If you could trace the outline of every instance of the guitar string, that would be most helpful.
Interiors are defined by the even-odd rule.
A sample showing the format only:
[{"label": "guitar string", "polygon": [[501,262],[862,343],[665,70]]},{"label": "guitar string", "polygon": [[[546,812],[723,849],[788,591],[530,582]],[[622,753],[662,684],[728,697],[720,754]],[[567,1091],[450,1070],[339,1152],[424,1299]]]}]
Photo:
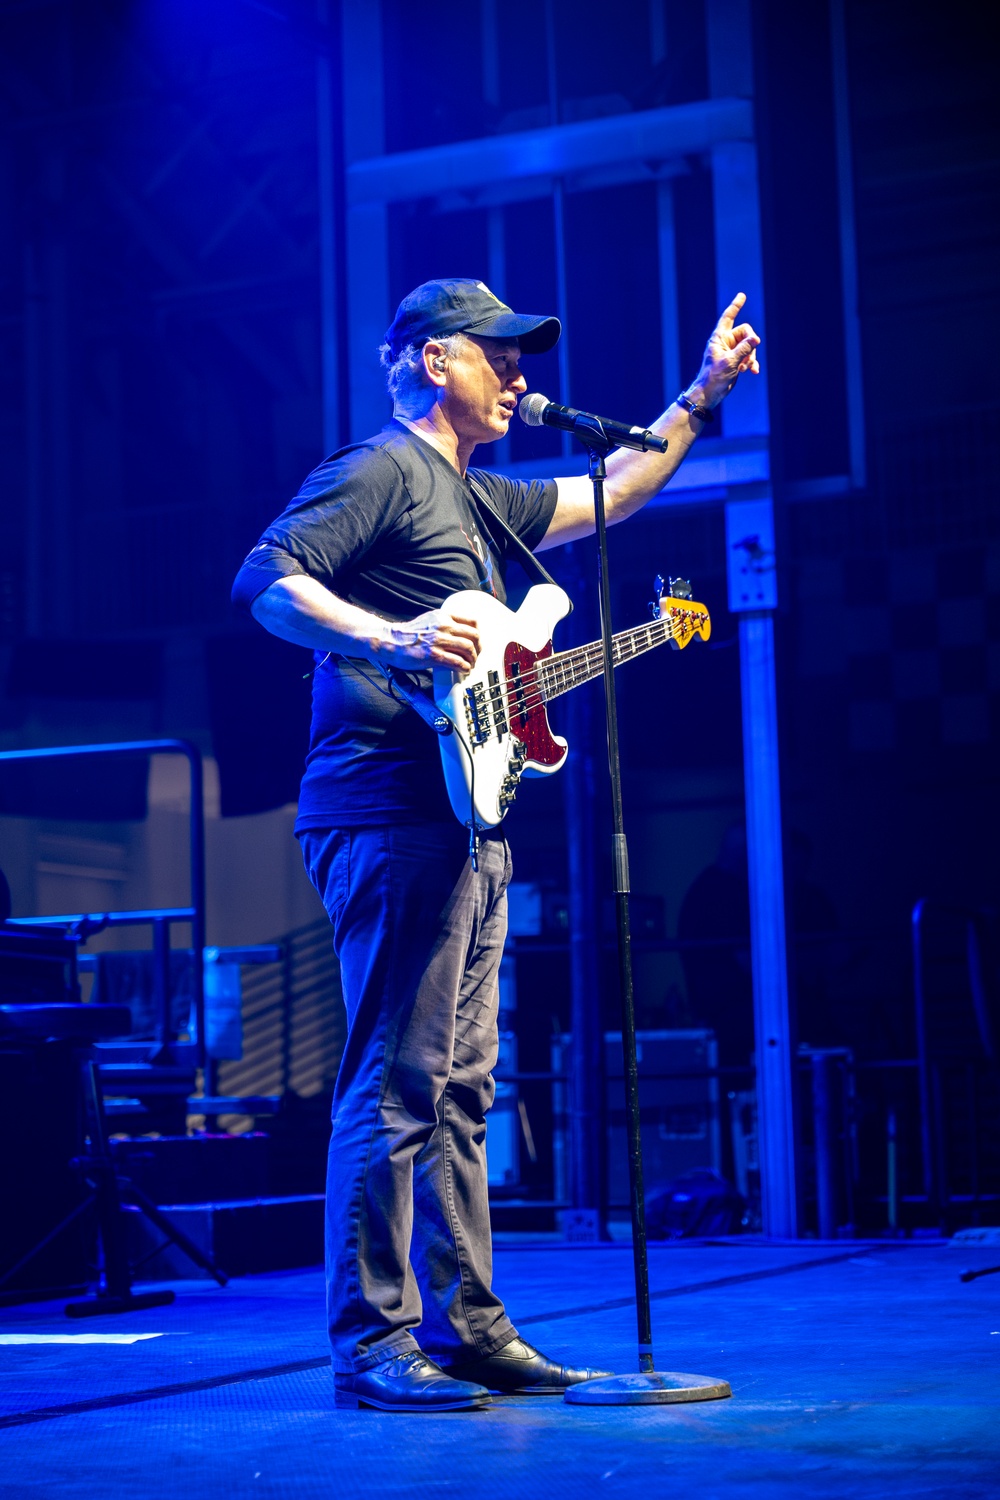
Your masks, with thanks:
[{"label": "guitar string", "polygon": [[[603,642],[594,642],[540,661],[539,675],[547,679],[547,685],[555,686],[558,692],[567,690],[592,674],[596,663],[603,672]],[[613,664],[618,665],[684,633],[683,622],[679,625],[673,620],[664,620],[637,627],[612,638],[617,657]],[[691,627],[692,632],[708,617],[700,615]],[[562,681],[568,670],[571,681]],[[581,679],[577,674],[579,669],[585,674]]]},{"label": "guitar string", "polygon": [[[581,646],[537,662],[536,686],[525,698],[517,713],[520,718],[544,703],[603,672],[603,647],[600,641]],[[664,620],[633,628],[614,637],[613,644],[618,648],[629,646],[644,632],[654,633],[657,639],[649,640],[626,653],[621,648],[613,665],[619,665],[668,640],[674,639],[680,633],[674,620]],[[698,613],[691,628],[693,634],[699,623],[707,622],[708,614]],[[567,665],[574,676],[568,681],[560,680]],[[510,692],[507,688],[507,717],[510,718]],[[582,670],[579,676],[576,670],[578,665]]]},{"label": "guitar string", "polygon": [[[685,621],[692,621],[692,630],[708,621],[707,611],[684,610],[680,622],[676,618],[677,610],[671,614],[622,631],[612,637],[614,646],[622,646],[641,639],[643,635],[668,638],[676,634],[678,629],[683,630]],[[596,654],[603,654],[603,642],[599,640],[557,654],[542,661],[545,666],[553,666],[583,657],[589,658]],[[657,639],[642,643],[640,650],[662,642]]]},{"label": "guitar string", "polygon": [[[603,650],[596,646],[592,648],[580,648],[540,662],[536,676],[536,685],[522,701],[517,714],[527,714],[540,705],[603,673]],[[613,665],[618,666],[675,637],[678,632],[669,628],[657,639],[645,641],[635,649],[617,652]],[[614,645],[632,644],[616,637]]]},{"label": "guitar string", "polygon": [[[603,672],[603,644],[599,641],[539,661],[538,675],[548,689],[554,689],[557,694],[579,684],[597,672]],[[614,664],[619,665],[685,632],[672,620],[634,628],[613,638]]]}]

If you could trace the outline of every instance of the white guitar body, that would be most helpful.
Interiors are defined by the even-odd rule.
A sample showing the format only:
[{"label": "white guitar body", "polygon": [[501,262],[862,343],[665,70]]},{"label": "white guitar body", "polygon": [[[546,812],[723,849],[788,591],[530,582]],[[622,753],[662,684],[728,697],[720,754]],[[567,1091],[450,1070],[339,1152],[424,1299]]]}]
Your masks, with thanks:
[{"label": "white guitar body", "polygon": [[[497,826],[515,797],[521,775],[549,776],[562,766],[568,753],[567,741],[551,733],[546,705],[552,698],[604,672],[604,657],[601,641],[553,655],[552,638],[555,625],[569,613],[572,604],[564,591],[553,583],[533,586],[516,613],[485,593],[468,589],[449,596],[443,607],[478,624],[481,648],[474,668],[465,674],[438,667],[434,671],[433,698],[454,728],[439,740],[448,795],[454,812],[463,825]],[[659,617],[613,636],[612,661],[614,666],[667,641],[680,650],[693,638],[709,639],[710,620],[705,606],[691,602],[688,584],[671,579],[677,597],[662,595],[663,579],[656,579]]]},{"label": "white guitar body", "polygon": [[533,663],[551,654],[553,629],[572,609],[568,595],[556,585],[541,584],[531,588],[516,613],[490,595],[471,589],[454,594],[445,602],[448,610],[477,622],[482,647],[474,669],[466,674],[435,667],[433,693],[436,704],[452,721],[453,733],[441,738],[440,745],[449,800],[456,815],[463,824],[498,825],[512,800],[520,775],[550,775],[561,767],[569,750],[565,740],[551,734]]}]

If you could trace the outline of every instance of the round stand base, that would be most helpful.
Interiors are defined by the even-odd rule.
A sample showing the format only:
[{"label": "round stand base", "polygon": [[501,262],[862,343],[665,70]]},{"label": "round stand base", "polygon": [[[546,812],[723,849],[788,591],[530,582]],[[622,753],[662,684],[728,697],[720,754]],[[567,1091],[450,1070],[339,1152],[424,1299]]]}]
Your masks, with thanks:
[{"label": "round stand base", "polygon": [[564,1400],[572,1404],[599,1405],[646,1404],[673,1404],[713,1400],[731,1397],[732,1391],[728,1381],[692,1374],[673,1372],[649,1372],[600,1377],[569,1387],[564,1394]]}]

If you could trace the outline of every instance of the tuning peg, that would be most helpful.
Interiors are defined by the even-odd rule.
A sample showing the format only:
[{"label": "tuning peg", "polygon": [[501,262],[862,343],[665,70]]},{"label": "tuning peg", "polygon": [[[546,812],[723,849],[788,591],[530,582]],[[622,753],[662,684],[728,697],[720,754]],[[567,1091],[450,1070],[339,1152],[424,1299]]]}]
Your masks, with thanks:
[{"label": "tuning peg", "polygon": [[670,592],[673,597],[684,599],[691,599],[692,595],[692,587],[690,581],[679,578],[669,578],[669,584]]},{"label": "tuning peg", "polygon": [[653,589],[655,597],[649,603],[649,607],[651,614],[654,619],[658,619],[660,615],[660,601],[663,595],[665,584],[664,577],[658,573],[654,580]]}]

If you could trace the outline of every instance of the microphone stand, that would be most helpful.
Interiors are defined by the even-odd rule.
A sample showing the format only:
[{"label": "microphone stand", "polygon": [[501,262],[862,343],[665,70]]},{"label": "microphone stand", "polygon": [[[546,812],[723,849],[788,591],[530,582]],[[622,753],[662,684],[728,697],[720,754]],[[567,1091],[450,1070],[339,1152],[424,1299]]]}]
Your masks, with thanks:
[{"label": "microphone stand", "polygon": [[576,414],[573,431],[588,451],[595,514],[606,727],[613,816],[612,844],[625,1086],[633,1262],[636,1297],[638,1345],[638,1374],[601,1377],[568,1388],[563,1399],[572,1404],[661,1404],[715,1399],[732,1395],[728,1382],[702,1376],[656,1371],[653,1349],[645,1214],[629,903],[629,864],[623,813],[604,488],[607,455],[615,445],[597,418],[582,412]]}]

